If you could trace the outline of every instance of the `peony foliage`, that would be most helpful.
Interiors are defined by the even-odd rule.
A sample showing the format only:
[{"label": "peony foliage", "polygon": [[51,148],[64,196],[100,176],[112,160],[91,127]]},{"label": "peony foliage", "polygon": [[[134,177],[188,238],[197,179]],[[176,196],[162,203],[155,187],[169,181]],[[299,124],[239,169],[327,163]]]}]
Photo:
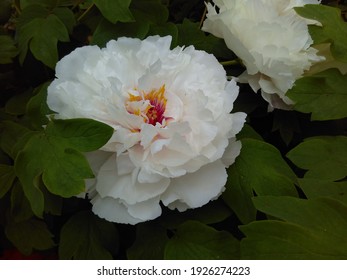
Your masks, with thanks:
[{"label": "peony foliage", "polygon": [[346,1],[319,0],[190,0],[19,0],[2,2],[0,18],[0,259],[12,258],[111,259],[346,259],[347,208],[346,185],[347,118]]}]

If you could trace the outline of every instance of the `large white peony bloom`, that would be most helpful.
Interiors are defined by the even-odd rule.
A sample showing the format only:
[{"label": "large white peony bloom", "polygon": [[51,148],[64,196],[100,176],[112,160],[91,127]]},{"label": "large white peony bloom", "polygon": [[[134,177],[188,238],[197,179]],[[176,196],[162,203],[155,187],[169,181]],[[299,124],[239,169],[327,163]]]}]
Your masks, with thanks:
[{"label": "large white peony bloom", "polygon": [[263,97],[272,107],[286,109],[294,103],[285,94],[293,85],[295,81],[303,75],[304,71],[309,69],[312,64],[323,59],[316,54],[317,50],[309,46],[313,43],[308,31],[307,24],[314,22],[299,16],[293,8],[307,4],[319,4],[320,0],[213,0],[219,9],[218,14],[214,5],[207,4],[208,13],[202,29],[224,39],[227,45],[244,63],[246,70],[238,79],[242,82],[248,82],[256,93],[260,88]]},{"label": "large white peony bloom", "polygon": [[94,213],[110,221],[133,224],[153,219],[161,215],[160,202],[171,209],[176,208],[180,211],[201,206],[218,197],[224,189],[227,177],[226,167],[233,163],[240,151],[241,145],[234,137],[241,129],[247,116],[243,113],[230,113],[239,91],[235,80],[227,81],[225,72],[214,56],[190,47],[184,48],[180,47],[170,50],[171,37],[154,36],[143,40],[126,38],[110,41],[104,50],[92,45],[77,49],[57,63],[56,78],[48,88],[48,104],[58,118],[71,118],[82,117],[95,119],[114,127],[114,133],[108,143],[99,151],[88,154],[89,161],[96,174],[96,180],[88,190]]}]

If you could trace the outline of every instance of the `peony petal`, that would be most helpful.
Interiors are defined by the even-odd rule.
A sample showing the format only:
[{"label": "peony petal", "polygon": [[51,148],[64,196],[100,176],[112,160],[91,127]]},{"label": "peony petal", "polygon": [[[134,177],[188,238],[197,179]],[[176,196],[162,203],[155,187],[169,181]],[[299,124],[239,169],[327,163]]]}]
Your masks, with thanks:
[{"label": "peony petal", "polygon": [[139,169],[134,166],[130,173],[122,175],[118,174],[117,163],[117,157],[113,154],[101,167],[98,174],[97,178],[96,189],[101,197],[109,197],[118,198],[128,204],[133,204],[147,200],[157,196],[164,192],[169,185],[170,179],[164,177],[160,180],[154,183],[140,183],[137,179]]},{"label": "peony petal", "polygon": [[172,209],[173,202],[178,201],[186,204],[191,208],[195,208],[203,206],[213,198],[217,197],[223,190],[227,179],[227,175],[224,164],[219,160],[215,162],[204,166],[197,171],[178,178],[172,179],[169,187],[161,197],[162,203]]},{"label": "peony petal", "polygon": [[127,206],[121,203],[120,203],[119,199],[115,199],[110,197],[101,198],[100,196],[97,196],[91,200],[92,204],[93,204],[92,211],[101,218],[103,218],[109,221],[119,223],[131,224],[133,225],[143,221],[142,219],[136,218],[129,214]]},{"label": "peony petal", "polygon": [[222,158],[222,161],[225,166],[228,167],[234,163],[236,158],[239,156],[241,149],[242,145],[241,141],[236,141],[236,139],[235,138],[231,138],[230,140],[229,138],[229,144],[225,151],[225,152]]},{"label": "peony petal", "polygon": [[159,202],[159,197],[157,197],[132,205],[128,205],[128,211],[130,215],[143,221],[153,220],[154,219],[160,216],[162,211]]},{"label": "peony petal", "polygon": [[97,64],[98,60],[100,59],[101,53],[100,49],[96,46],[87,46],[82,48],[78,48],[73,51],[67,56],[63,57],[56,65],[56,75],[59,79],[74,80],[76,81],[81,73],[84,73],[81,71],[75,71],[75,69],[83,69],[87,60],[89,64]]}]

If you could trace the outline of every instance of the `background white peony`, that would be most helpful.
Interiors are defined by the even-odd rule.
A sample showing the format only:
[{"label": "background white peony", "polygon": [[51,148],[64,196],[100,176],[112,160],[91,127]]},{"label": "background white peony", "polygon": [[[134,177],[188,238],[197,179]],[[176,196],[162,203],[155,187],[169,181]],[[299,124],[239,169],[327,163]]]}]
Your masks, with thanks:
[{"label": "background white peony", "polygon": [[293,8],[309,4],[319,4],[320,0],[213,0],[220,12],[216,12],[216,7],[209,3],[207,5],[207,18],[204,22],[202,30],[224,39],[227,45],[242,61],[246,68],[245,72],[239,77],[239,81],[248,83],[256,93],[260,88],[263,98],[274,108],[289,109],[293,102],[285,94],[313,63],[320,62],[324,58],[317,56],[317,50],[310,46],[313,42],[309,34],[307,24],[313,22],[299,16]]},{"label": "background white peony", "polygon": [[199,207],[218,197],[222,192],[227,179],[226,167],[232,164],[240,152],[241,143],[234,138],[241,129],[247,116],[243,113],[230,113],[238,93],[238,88],[234,80],[227,81],[225,72],[214,56],[202,51],[195,50],[192,46],[185,48],[180,47],[170,50],[171,37],[152,36],[142,41],[138,39],[120,38],[116,41],[110,41],[104,49],[93,46],[80,47],[57,63],[56,78],[49,87],[47,103],[52,110],[57,112],[56,117],[62,119],[81,117],[96,119],[113,127],[115,131],[108,143],[100,150],[87,155],[97,179],[89,183],[87,190],[92,203],[94,213],[110,221],[133,224],[153,219],[161,215],[160,202],[172,209],[184,210]]}]

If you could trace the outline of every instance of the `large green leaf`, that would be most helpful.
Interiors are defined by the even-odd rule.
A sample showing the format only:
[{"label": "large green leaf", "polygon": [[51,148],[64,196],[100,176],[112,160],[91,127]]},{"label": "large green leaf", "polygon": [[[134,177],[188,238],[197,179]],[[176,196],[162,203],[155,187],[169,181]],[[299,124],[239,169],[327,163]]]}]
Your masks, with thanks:
[{"label": "large green leaf", "polygon": [[247,236],[241,241],[241,250],[242,258],[247,259],[347,259],[347,245],[346,241],[347,227],[347,206],[336,200],[326,198],[322,198],[306,200],[290,197],[270,197],[260,197],[254,198],[254,203],[257,209],[271,215],[283,220],[284,221],[263,221],[253,222],[244,226],[240,226],[241,231]]},{"label": "large green leaf", "polygon": [[347,206],[345,206],[341,203],[335,200],[327,198],[307,199],[301,199],[293,197],[280,196],[280,197],[272,196],[253,197],[254,205],[258,210],[270,215],[291,223],[297,224],[301,226],[316,230],[320,230],[332,235],[347,234]]},{"label": "large green leaf", "polygon": [[347,75],[342,75],[338,69],[332,68],[334,69],[329,69],[311,76],[304,77],[296,81],[294,87],[287,92],[288,97],[295,101],[295,109],[301,112],[308,113],[312,112],[312,120],[329,120],[347,117],[347,90],[346,92],[347,84]]},{"label": "large green leaf", "polygon": [[167,244],[165,250],[165,259],[171,259],[175,260],[182,259],[198,259],[202,260],[223,259],[239,259],[239,241],[236,239],[229,233],[225,231],[218,231],[213,228],[196,221],[188,221],[178,227],[176,232],[172,239]]},{"label": "large green leaf", "polygon": [[178,42],[177,42],[179,46],[185,46],[194,45],[195,48],[199,50],[203,50],[209,53],[213,54],[217,57],[225,58],[229,58],[233,56],[232,52],[227,48],[223,40],[214,36],[209,35],[205,35],[205,33],[199,29],[199,23],[194,23],[186,19],[185,19],[182,24],[177,24],[178,32]]},{"label": "large green leaf", "polygon": [[280,221],[260,221],[253,222],[245,226],[240,227],[243,232],[246,236],[241,242],[241,258],[244,259],[274,260],[278,259],[285,260],[297,260],[304,259],[308,260],[319,259],[325,260],[330,259],[347,259],[345,237],[337,239],[333,236],[328,236],[321,232],[318,233],[294,224]]},{"label": "large green leaf", "polygon": [[16,158],[15,165],[16,174],[23,185],[24,192],[29,200],[35,214],[41,216],[44,208],[43,195],[39,188],[40,176],[48,190],[52,193],[64,197],[69,197],[79,194],[85,190],[85,179],[94,177],[87,161],[81,152],[86,152],[98,149],[107,142],[113,132],[112,128],[104,124],[93,120],[83,119],[72,119],[70,120],[57,120],[50,122],[47,126],[45,131],[35,133],[28,141]]},{"label": "large green leaf", "polygon": [[69,33],[72,33],[74,27],[76,23],[75,16],[74,14],[70,9],[66,8],[57,7],[51,12],[54,14],[63,22],[67,29]]},{"label": "large green leaf", "polygon": [[164,258],[164,252],[165,246],[169,239],[167,235],[166,229],[162,227],[157,225],[145,224],[139,224],[136,228],[136,239],[134,243],[127,251],[128,259],[139,260],[159,260]]},{"label": "large green leaf", "polygon": [[50,82],[46,82],[33,90],[30,88],[26,91],[20,94],[14,96],[6,103],[5,108],[6,113],[11,115],[20,116],[22,123],[26,125],[26,127],[30,127],[30,126],[36,130],[42,130],[44,124],[45,126],[48,122],[47,114],[48,115],[53,112],[49,108],[46,101],[47,97],[47,88]]},{"label": "large green leaf", "polygon": [[11,188],[16,177],[13,166],[6,165],[2,164],[0,164],[0,198],[2,198],[10,189]]},{"label": "large green leaf", "polygon": [[244,139],[245,138],[249,138],[261,141],[263,141],[263,139],[249,124],[245,123],[242,129],[237,135],[237,139],[240,140]]},{"label": "large green leaf", "polygon": [[10,211],[11,217],[11,222],[17,222],[15,223],[26,221],[33,217],[34,215],[29,202],[24,193],[21,185],[19,181],[17,180],[12,189],[11,194],[11,213]]},{"label": "large green leaf", "polygon": [[123,36],[128,37],[132,37],[142,39],[145,37],[149,30],[150,23],[147,21],[138,21],[134,22],[126,23],[119,22],[115,24],[113,24],[104,19],[102,19],[98,25],[93,35],[92,44],[96,44],[100,47],[104,47],[108,41],[112,39],[116,39]]},{"label": "large green leaf", "polygon": [[[46,11],[42,13],[47,15],[47,11],[58,16],[68,29],[70,34],[76,21],[74,14],[71,9],[64,7],[65,6],[71,6],[75,4],[76,0],[67,1],[66,0],[64,4],[63,1],[51,0],[20,0],[20,6],[23,11],[24,9],[24,14],[27,14],[31,10],[32,12],[33,7],[37,10]],[[35,16],[32,16],[31,19],[35,18]],[[37,8],[38,5],[42,8]]]},{"label": "large green leaf", "polygon": [[163,24],[167,21],[169,14],[169,12],[166,6],[161,3],[163,1],[159,0],[132,0],[130,7],[131,10],[134,15],[137,14],[137,18],[145,19],[149,21],[150,23],[155,24]]},{"label": "large green leaf", "polygon": [[31,124],[35,129],[40,130],[41,130],[44,124],[45,126],[48,122],[47,114],[48,115],[52,112],[49,108],[46,101],[47,99],[47,88],[50,82],[47,82],[34,90],[34,94],[31,98],[27,103],[25,108],[25,112],[27,117]]},{"label": "large green leaf", "polygon": [[114,24],[104,19],[100,21],[93,35],[92,44],[95,44],[103,48],[109,40],[121,37],[131,37],[143,39],[150,33],[149,35],[172,35],[175,42],[177,37],[177,26],[171,23],[166,23],[168,16],[168,9],[158,0],[137,0],[131,2],[130,8],[134,18],[134,22],[117,22]]},{"label": "large green leaf", "polygon": [[96,150],[104,145],[109,139],[112,135],[114,131],[111,127],[103,123],[90,119],[70,119],[66,120],[54,120],[50,123],[48,125],[46,129],[46,134],[51,141],[55,142],[59,145],[72,148],[84,152],[88,152]]},{"label": "large green leaf", "polygon": [[205,205],[199,208],[194,209],[190,209],[182,213],[179,213],[171,211],[159,218],[160,224],[169,229],[175,229],[181,224],[188,220],[198,221],[205,224],[213,224],[221,222],[228,218],[231,214],[231,210],[224,202],[220,200],[215,200],[217,201],[212,201]]},{"label": "large green leaf", "polygon": [[314,137],[306,139],[300,144],[289,152],[287,156],[294,164],[303,169],[308,170],[305,175],[305,178],[316,178],[334,181],[342,179],[347,176],[347,137],[343,136],[323,136],[321,137]]},{"label": "large green leaf", "polygon": [[69,34],[66,26],[59,17],[42,6],[36,5],[31,5],[24,9],[19,19],[18,32],[18,41],[20,53],[20,61],[23,62],[26,56],[29,47],[35,58],[41,61],[49,67],[54,68],[58,58],[57,42],[61,41],[65,42],[69,41]]},{"label": "large green leaf", "polygon": [[104,220],[99,218],[89,211],[87,211],[78,213],[69,219],[63,227],[61,231],[60,239],[59,254],[60,259],[88,259],[92,260],[99,259],[112,259],[112,253],[116,252],[118,245],[118,234],[116,229],[113,224]]},{"label": "large green leaf", "polygon": [[5,121],[0,123],[0,127],[1,131],[0,136],[0,146],[3,151],[13,159],[15,159],[20,150],[22,150],[27,141],[36,133],[23,126],[13,122],[9,121]]},{"label": "large green leaf", "polygon": [[308,198],[329,197],[340,201],[347,205],[347,181],[333,182],[329,180],[325,180],[313,178],[305,178],[303,179],[299,179],[299,183],[300,187]]},{"label": "large green leaf", "polygon": [[315,44],[318,44],[327,42],[331,43],[331,51],[336,60],[347,62],[347,23],[342,20],[341,14],[341,10],[337,8],[330,7],[325,5],[306,5],[303,7],[296,7],[295,9],[298,14],[306,18],[313,19],[321,23],[322,26],[313,25],[309,26],[309,30]]},{"label": "large green leaf", "polygon": [[243,223],[248,223],[255,219],[256,211],[251,200],[255,192],[258,195],[281,195],[298,196],[294,184],[296,181],[296,176],[284,160],[279,152],[274,146],[259,140],[245,138],[241,140],[242,146],[240,155],[236,158],[236,162],[229,168],[228,175],[229,173],[226,190],[223,194],[223,198],[229,206]]},{"label": "large green leaf", "polygon": [[23,254],[28,255],[32,253],[33,249],[42,250],[50,249],[55,245],[52,239],[52,235],[47,228],[46,224],[42,220],[31,219],[17,223],[11,223],[6,226],[5,231],[7,237]]},{"label": "large green leaf", "polygon": [[[34,19],[37,18],[43,18],[47,17],[50,12],[48,9],[43,6],[39,4],[31,4],[23,8],[22,12],[18,18],[16,28],[17,26],[17,31],[25,25],[29,23]],[[22,35],[21,34],[17,34],[17,37]]]},{"label": "large green leaf", "polygon": [[93,0],[94,3],[98,8],[106,19],[113,23],[115,23],[119,21],[122,22],[129,22],[134,21],[134,17],[133,16],[129,9],[130,4],[132,0]]},{"label": "large green leaf", "polygon": [[29,89],[20,94],[15,95],[10,99],[6,102],[5,108],[5,112],[8,114],[16,116],[20,116],[25,114],[26,112],[26,107],[28,102],[33,95],[33,91],[30,87]]},{"label": "large green leaf", "polygon": [[246,224],[256,219],[256,210],[251,199],[254,195],[253,190],[249,183],[245,182],[245,176],[239,174],[239,169],[235,164],[229,168],[228,173],[228,178],[226,186],[226,189],[222,195],[222,197],[226,203],[235,213],[242,223]]},{"label": "large green leaf", "polygon": [[18,51],[15,45],[15,43],[12,37],[5,35],[1,35],[0,38],[0,64],[2,64],[11,63],[13,58],[18,54]]}]

